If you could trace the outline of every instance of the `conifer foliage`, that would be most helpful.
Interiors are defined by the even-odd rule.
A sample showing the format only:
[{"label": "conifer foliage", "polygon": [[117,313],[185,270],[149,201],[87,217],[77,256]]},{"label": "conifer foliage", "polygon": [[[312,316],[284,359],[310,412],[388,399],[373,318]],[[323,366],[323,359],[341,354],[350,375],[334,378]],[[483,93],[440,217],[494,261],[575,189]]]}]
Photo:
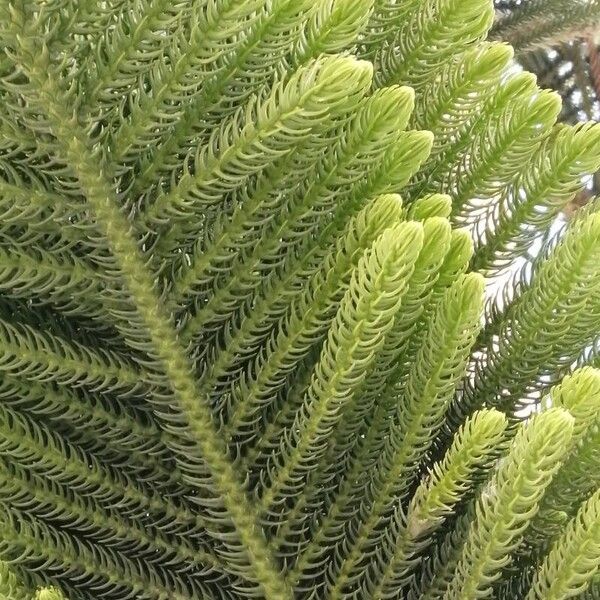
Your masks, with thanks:
[{"label": "conifer foliage", "polygon": [[499,15],[490,36],[509,41],[518,54],[524,54],[542,48],[557,46],[561,42],[568,42],[587,37],[596,31],[600,25],[600,2],[596,0],[496,0]]},{"label": "conifer foliage", "polygon": [[[515,51],[515,58],[522,67],[536,75],[540,86],[555,90],[561,95],[562,101],[561,121],[571,124],[598,118],[600,94],[600,53],[598,33],[600,29],[600,2],[595,0],[496,0],[496,21],[489,38],[510,43]],[[597,173],[590,188],[591,196],[599,187],[600,177]]]},{"label": "conifer foliage", "polygon": [[[0,0],[0,597],[12,600],[244,600],[474,600],[480,598],[551,600],[600,596],[600,370],[600,215],[592,202],[558,235],[550,227],[586,177],[600,167],[600,126],[556,124],[561,101],[527,73],[513,73],[509,45],[485,41],[494,17],[493,0]],[[490,285],[510,271],[512,279],[495,296]],[[533,243],[540,249],[534,260],[525,253]]]}]

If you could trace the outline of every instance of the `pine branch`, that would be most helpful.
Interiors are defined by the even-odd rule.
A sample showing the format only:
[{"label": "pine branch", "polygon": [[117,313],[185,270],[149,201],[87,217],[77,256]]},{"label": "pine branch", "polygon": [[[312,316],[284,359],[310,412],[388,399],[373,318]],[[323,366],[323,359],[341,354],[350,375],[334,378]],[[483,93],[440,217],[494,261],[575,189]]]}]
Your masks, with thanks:
[{"label": "pine branch", "polygon": [[111,392],[134,396],[144,389],[151,390],[150,386],[144,386],[139,373],[130,363],[117,355],[104,350],[91,350],[75,342],[69,343],[65,340],[36,330],[26,325],[12,325],[0,319],[0,348],[2,352],[0,366],[0,370],[9,374],[22,376],[33,381],[54,382],[60,385],[84,386],[94,391]]},{"label": "pine branch", "polygon": [[256,361],[255,378],[241,382],[240,388],[234,388],[232,395],[233,409],[225,432],[238,442],[246,437],[254,437],[255,431],[247,426],[245,421],[252,425],[251,416],[255,418],[285,382],[285,377],[324,335],[334,316],[334,311],[350,284],[350,276],[362,255],[388,226],[402,219],[402,203],[398,196],[380,196],[373,204],[366,207],[349,223],[345,235],[338,243],[335,251],[323,259],[321,269],[308,281],[303,294],[293,301],[279,328],[280,335],[271,341],[265,352]]},{"label": "pine branch", "polygon": [[250,176],[262,170],[273,160],[290,150],[288,144],[305,140],[311,128],[333,113],[361,97],[369,86],[372,70],[369,64],[344,57],[332,57],[315,61],[296,72],[289,81],[275,84],[268,98],[261,103],[252,102],[212,134],[210,140],[196,155],[193,174],[185,173],[170,192],[158,197],[143,214],[144,227],[151,232],[171,218],[169,231],[161,238],[158,251],[166,256],[180,244],[189,242],[195,231],[186,231],[185,224],[190,225],[190,219],[204,210],[217,206],[221,195],[241,187]]},{"label": "pine branch", "polygon": [[[140,166],[140,176],[136,179],[131,194],[137,196],[153,184],[164,169],[164,176],[174,167],[167,161],[194,148],[194,144],[206,137],[206,131],[233,114],[237,105],[251,97],[254,92],[259,92],[273,74],[282,69],[290,49],[306,24],[308,2],[293,2],[289,0],[280,0],[273,5],[261,7],[258,18],[254,20],[247,34],[231,53],[226,53],[219,69],[199,91],[185,108],[172,128],[164,137],[157,152],[148,154]],[[309,58],[315,58],[318,53],[313,53]]]},{"label": "pine branch", "polygon": [[535,533],[534,544],[546,546],[549,540],[558,536],[569,518],[574,516],[583,501],[593,494],[598,484],[597,467],[599,463],[597,455],[599,437],[597,429],[597,408],[600,403],[600,378],[598,372],[590,368],[585,368],[566,378],[551,391],[552,402],[567,409],[575,417],[574,434],[572,444],[556,479],[549,487],[542,501],[539,516],[532,522],[532,528]]},{"label": "pine branch", "polygon": [[534,417],[530,423],[520,429],[513,441],[506,460],[500,463],[488,485],[482,490],[455,572],[443,597],[449,600],[460,598],[466,600],[479,598],[487,594],[491,583],[496,578],[492,574],[509,561],[508,554],[524,531],[530,518],[537,511],[537,504],[559,466],[570,440],[573,423],[569,414],[559,409],[553,409]]},{"label": "pine branch", "polygon": [[6,562],[2,561],[0,564],[0,592],[5,600],[24,600],[30,593],[24,589],[17,576]]},{"label": "pine branch", "polygon": [[[180,0],[8,1],[0,2],[0,413],[0,596],[20,600],[206,599],[241,600],[468,600],[493,596],[501,600],[598,596],[598,434],[600,307],[598,300],[600,225],[597,201],[562,219],[559,214],[600,165],[596,125],[555,125],[561,111],[557,95],[540,89],[551,81],[569,98],[561,118],[594,109],[582,42],[547,58],[517,49],[519,61],[540,71],[540,79],[515,67],[512,47],[485,39],[494,13],[492,0]],[[534,0],[513,10],[537,26],[522,48],[546,37],[545,24],[575,17],[575,3],[545,16],[540,11],[563,0]],[[575,61],[572,71],[555,71],[566,59]],[[586,92],[579,109],[576,86]]]},{"label": "pine branch", "polygon": [[[199,88],[203,81],[223,68],[219,57],[234,48],[239,35],[243,36],[250,26],[252,14],[264,4],[263,0],[250,0],[241,4],[232,0],[209,0],[204,3],[200,3],[191,9],[187,20],[183,19],[180,27],[176,28],[173,34],[174,39],[168,48],[162,48],[158,60],[151,63],[151,70],[146,76],[154,85],[155,93],[147,94],[142,87],[138,95],[133,96],[128,119],[120,124],[114,135],[113,164],[132,162],[144,147],[155,142],[164,128],[177,120],[182,107],[186,106],[191,93]],[[176,21],[185,16],[178,10],[175,14]]]},{"label": "pine branch", "polygon": [[[366,199],[401,188],[415,171],[429,151],[431,137],[425,132],[399,132],[392,126],[407,122],[406,110],[397,112],[397,120],[383,117],[380,121],[370,118],[384,102],[387,109],[396,108],[399,94],[382,93],[369,99],[363,111],[358,112],[356,130],[334,147],[329,159],[324,160],[319,173],[308,189],[302,190],[291,200],[288,211],[284,212],[247,256],[241,252],[231,270],[231,277],[221,285],[217,285],[211,297],[185,324],[182,335],[187,343],[200,331],[212,328],[218,323],[231,318],[235,311],[261,283],[261,264],[276,264],[281,248],[279,241],[282,237],[287,256],[299,256],[298,260],[284,263],[281,275],[276,270],[271,279],[276,286],[302,265],[298,264],[317,248],[326,245],[343,227],[345,218],[361,209]],[[315,230],[321,223],[311,218],[314,211],[325,213],[334,210],[333,218],[320,232]],[[366,164],[371,165],[366,178],[358,167]],[[275,299],[281,292],[270,288],[268,296]]]},{"label": "pine branch", "polygon": [[392,327],[394,316],[399,307],[422,242],[423,232],[416,224],[407,223],[385,231],[359,264],[348,289],[341,303],[313,374],[303,405],[288,433],[284,434],[284,444],[280,455],[272,455],[274,464],[266,469],[274,474],[259,498],[262,511],[268,512],[279,503],[280,495],[294,496],[297,484],[312,469],[308,459],[316,461],[325,449],[325,434],[334,427],[345,403],[361,380],[382,343],[387,330]]},{"label": "pine branch", "polygon": [[[202,457],[207,460],[218,490],[235,528],[248,550],[243,552],[242,562],[250,561],[252,574],[260,583],[268,598],[285,598],[286,592],[275,572],[264,541],[254,532],[253,515],[221,441],[215,435],[212,419],[205,406],[196,402],[195,383],[191,375],[191,370],[183,356],[183,351],[167,316],[159,310],[160,303],[154,291],[151,277],[124,217],[118,209],[114,196],[96,162],[82,130],[73,122],[67,105],[58,101],[62,93],[48,73],[48,50],[38,48],[25,29],[23,37],[17,38],[21,62],[34,86],[37,101],[46,112],[66,156],[74,167],[98,223],[103,229],[111,249],[117,260],[133,296],[180,404],[188,420],[193,445],[199,447]],[[23,13],[16,10],[12,12],[13,26],[21,29],[26,26]],[[31,535],[34,540],[37,532],[33,529]]]},{"label": "pine branch", "polygon": [[493,21],[493,11],[490,3],[483,0],[458,1],[454,0],[429,0],[422,3],[409,3],[409,7],[413,9],[405,15],[398,27],[393,29],[393,43],[380,46],[373,61],[379,67],[376,81],[379,86],[402,83],[409,84],[418,89],[430,79],[438,67],[442,65],[447,57],[462,49],[466,50],[474,41],[484,38]]},{"label": "pine branch", "polygon": [[164,481],[157,480],[157,485],[171,482],[172,476],[163,465],[162,460],[169,461],[170,455],[164,443],[162,432],[142,406],[132,407],[130,402],[94,395],[89,392],[27,381],[20,377],[5,376],[0,387],[0,397],[7,407],[42,418],[90,453],[95,453],[110,464],[123,465],[137,474],[146,470],[161,473]]},{"label": "pine branch", "polygon": [[491,32],[491,37],[509,42],[519,54],[525,54],[539,48],[550,47],[562,41],[569,41],[579,37],[586,37],[600,22],[600,4],[594,0],[576,0],[572,1],[556,0],[530,0],[498,20]]},{"label": "pine branch", "polygon": [[391,557],[383,568],[370,579],[372,588],[368,590],[371,598],[392,597],[405,581],[408,573],[414,570],[417,554],[423,551],[427,537],[440,527],[445,518],[452,514],[453,507],[468,489],[477,471],[489,468],[497,446],[502,440],[506,426],[506,420],[498,411],[483,411],[473,415],[457,433],[452,445],[441,462],[435,464],[426,480],[421,483],[411,500],[407,513],[403,516],[393,540]]},{"label": "pine branch", "polygon": [[152,63],[166,48],[167,34],[177,31],[186,18],[190,19],[190,11],[185,2],[169,2],[162,0],[151,2],[144,0],[129,10],[122,11],[115,27],[109,30],[107,35],[102,38],[93,60],[90,56],[85,66],[92,70],[87,76],[86,84],[90,90],[86,103],[89,108],[95,112],[102,106],[109,108],[120,95],[129,92],[139,78],[147,74]]},{"label": "pine branch", "polygon": [[543,142],[534,159],[537,163],[535,181],[531,180],[531,165],[520,174],[513,185],[506,189],[495,210],[478,224],[477,248],[471,266],[494,275],[543,234],[580,186],[582,176],[592,173],[600,167],[598,147],[598,128],[592,125],[584,125],[580,127],[558,127],[553,137]]},{"label": "pine branch", "polygon": [[[572,224],[564,238],[545,261],[540,262],[529,285],[483,332],[482,343],[477,348],[483,354],[473,356],[473,380],[468,382],[466,393],[467,406],[477,396],[477,404],[492,403],[512,413],[524,403],[528,394],[547,386],[542,377],[545,372],[573,361],[591,340],[587,337],[595,328],[598,317],[594,291],[596,268],[595,248],[600,221],[595,213]],[[559,345],[552,342],[553,337],[561,340]],[[589,282],[582,287],[582,280]]]},{"label": "pine branch", "polygon": [[[357,538],[353,542],[352,552],[338,568],[339,578],[334,593],[339,594],[368,544],[376,545],[370,537],[375,533],[374,528],[393,498],[403,498],[409,483],[409,475],[425,452],[443,415],[448,398],[453,394],[454,377],[459,376],[475,329],[481,306],[482,281],[476,277],[467,277],[459,281],[449,290],[431,323],[418,354],[424,365],[417,371],[413,371],[411,381],[405,385],[404,402],[391,424],[391,431],[383,452],[376,460],[377,484],[381,488],[368,491],[373,495],[354,519],[362,521]],[[314,535],[311,542],[299,558],[291,576],[299,579],[305,571],[308,577],[314,577],[314,569],[324,567],[320,544],[338,530],[340,516],[348,513],[348,507],[365,501],[356,497],[356,478],[368,468],[370,454],[374,449],[365,444],[333,503]],[[454,323],[455,329],[446,331],[447,323]],[[426,406],[428,413],[421,412]]]},{"label": "pine branch", "polygon": [[570,522],[538,569],[531,589],[526,600],[534,600],[538,598],[559,599],[581,594],[589,584],[600,566],[600,551],[598,547],[600,538],[600,491],[597,491],[581,506],[575,518]]}]

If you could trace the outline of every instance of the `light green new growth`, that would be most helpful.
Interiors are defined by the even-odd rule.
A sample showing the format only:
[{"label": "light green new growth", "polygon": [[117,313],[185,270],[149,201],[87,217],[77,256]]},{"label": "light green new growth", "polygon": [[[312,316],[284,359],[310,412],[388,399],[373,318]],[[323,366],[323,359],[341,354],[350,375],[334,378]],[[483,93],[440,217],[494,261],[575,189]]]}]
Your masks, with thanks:
[{"label": "light green new growth", "polygon": [[6,562],[0,561],[0,595],[3,600],[64,600],[64,597],[60,590],[54,587],[47,587],[39,588],[34,592],[19,583],[16,576],[10,566]]},{"label": "light green new growth", "polygon": [[418,556],[428,544],[428,539],[452,513],[454,507],[461,499],[488,464],[503,439],[507,423],[505,418],[501,413],[492,410],[475,413],[465,424],[457,434],[442,461],[434,464],[428,477],[420,484],[411,500],[399,530],[395,535],[392,559],[370,592],[374,598],[393,596],[395,591],[406,581],[405,575],[413,569]]},{"label": "light green new growth", "polygon": [[[511,46],[486,39],[494,17],[493,0],[0,0],[0,599],[14,600],[505,600],[598,599],[600,538],[600,362],[600,203],[592,203],[565,224],[558,215],[600,164],[600,125],[559,126],[560,100],[514,66]],[[520,9],[526,20],[500,20],[494,32],[513,31],[520,53],[548,36],[538,17],[550,0],[531,0]]]},{"label": "light green new growth", "polygon": [[32,600],[63,600],[63,596],[59,590],[55,588],[44,588],[37,591]]},{"label": "light green new growth", "polygon": [[559,472],[560,475],[549,487],[542,500],[540,514],[532,524],[537,536],[537,544],[547,544],[547,540],[558,534],[568,519],[574,516],[581,503],[593,493],[600,484],[600,457],[598,453],[598,445],[600,441],[599,419],[600,399],[600,371],[586,367],[565,378],[561,384],[553,388],[548,401],[555,405],[566,408],[574,417],[574,434],[570,449]]},{"label": "light green new growth", "polygon": [[538,503],[557,469],[568,447],[572,435],[573,419],[567,412],[560,409],[550,409],[544,413],[533,417],[530,423],[522,426],[513,441],[506,457],[501,461],[476,502],[474,514],[454,574],[444,595],[444,600],[471,600],[488,596],[491,583],[500,575],[500,569],[509,562],[509,556],[538,508]]},{"label": "light green new growth", "polygon": [[526,600],[563,600],[567,598],[575,597],[586,589],[600,566],[600,491],[596,491],[593,495],[582,504],[573,520],[569,522],[564,531],[556,541],[535,575],[532,587]]}]

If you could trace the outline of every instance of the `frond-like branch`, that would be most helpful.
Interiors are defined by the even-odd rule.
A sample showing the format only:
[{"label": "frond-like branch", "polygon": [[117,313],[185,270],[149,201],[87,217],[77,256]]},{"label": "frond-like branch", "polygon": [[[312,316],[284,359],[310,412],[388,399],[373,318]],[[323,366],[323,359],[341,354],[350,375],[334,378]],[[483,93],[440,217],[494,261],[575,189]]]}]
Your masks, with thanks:
[{"label": "frond-like branch", "polygon": [[595,0],[529,0],[514,9],[510,13],[500,17],[494,26],[490,34],[493,39],[498,39],[509,42],[515,49],[520,56],[536,49],[550,47],[564,41],[570,41],[577,38],[583,38],[590,34],[600,23],[600,3]]},{"label": "frond-like branch", "polygon": [[548,386],[542,376],[546,373],[574,361],[587,344],[592,342],[591,335],[597,326],[599,317],[596,288],[599,283],[596,253],[600,231],[600,215],[592,214],[573,223],[564,238],[551,253],[547,260],[539,262],[529,285],[484,329],[481,342],[474,357],[473,379],[468,382],[466,393],[467,404],[475,404],[492,403],[512,413],[526,402],[526,395]]},{"label": "frond-like branch", "polygon": [[[600,301],[600,202],[593,201],[572,215],[558,215],[600,166],[599,125],[557,125],[559,98],[513,61],[513,49],[501,41],[484,41],[494,17],[494,0],[0,0],[0,559],[0,597],[15,600],[446,600],[555,600],[599,598],[598,547],[600,470]],[[524,27],[500,15],[495,31],[513,32],[522,42],[518,57],[547,37],[547,26],[582,16],[584,0],[519,0]],[[581,43],[570,55],[582,64]]]},{"label": "frond-like branch", "polygon": [[409,10],[394,29],[391,43],[381,44],[373,60],[377,67],[376,81],[378,85],[402,84],[411,85],[418,89],[431,78],[450,56],[461,50],[466,50],[472,43],[485,37],[492,24],[494,15],[491,3],[484,0],[427,0],[423,2],[408,2]]},{"label": "frond-like branch", "polygon": [[[95,220],[104,233],[148,332],[152,343],[179,404],[187,420],[183,441],[192,446],[208,464],[215,487],[234,531],[241,537],[242,547],[234,550],[241,565],[253,573],[248,576],[261,584],[268,599],[286,598],[286,588],[276,573],[264,540],[256,531],[254,515],[231,463],[224,442],[217,437],[208,407],[198,397],[192,371],[168,315],[164,313],[150,273],[125,217],[120,211],[112,191],[83,130],[69,109],[68,99],[49,70],[49,54],[46,48],[40,47],[29,31],[25,14],[17,9],[10,14],[13,27],[21,34],[16,37],[16,49],[22,66],[31,81],[31,100],[48,116],[49,122],[65,156],[75,172],[94,214]],[[26,531],[24,543],[34,547],[38,545],[39,530],[31,525]],[[66,557],[73,551],[69,548],[64,548]]]},{"label": "frond-like branch", "polygon": [[576,515],[553,545],[552,549],[538,569],[531,590],[527,596],[527,600],[574,597],[584,592],[600,566],[600,489],[583,503]]},{"label": "frond-like branch", "polygon": [[491,583],[498,577],[500,568],[509,562],[509,555],[535,512],[545,489],[558,469],[569,445],[573,427],[573,418],[563,409],[551,409],[534,417],[527,425],[523,425],[515,437],[505,460],[500,463],[488,484],[481,491],[455,571],[444,596],[449,600],[474,600],[487,594]]},{"label": "frond-like branch", "polygon": [[224,194],[242,186],[250,176],[263,170],[275,159],[290,151],[290,145],[304,140],[318,123],[327,120],[336,110],[343,110],[363,95],[370,83],[372,71],[370,64],[345,57],[333,57],[317,60],[302,68],[287,81],[277,82],[268,97],[262,104],[254,101],[215,131],[206,145],[197,152],[192,173],[186,172],[169,192],[158,197],[144,213],[143,220],[146,230],[155,231],[168,223],[168,232],[161,236],[157,250],[162,255],[169,255],[177,246],[191,241],[196,230],[190,228],[203,211],[218,206]]},{"label": "frond-like branch", "polygon": [[394,597],[395,592],[406,582],[408,573],[414,570],[418,555],[427,545],[427,540],[435,530],[439,528],[446,517],[451,515],[454,506],[467,491],[477,476],[491,468],[491,464],[503,439],[507,422],[503,415],[496,411],[482,411],[473,415],[457,433],[451,446],[442,460],[433,466],[429,475],[419,486],[412,498],[406,514],[402,516],[394,536],[391,556],[384,567],[378,567],[378,571],[370,579],[368,591],[369,599]]},{"label": "frond-like branch", "polygon": [[266,469],[271,476],[259,500],[264,512],[278,514],[277,506],[283,496],[294,496],[298,490],[298,485],[310,471],[326,447],[326,436],[335,425],[349,398],[360,383],[384,340],[386,333],[393,324],[394,317],[401,303],[406,286],[422,243],[423,233],[418,224],[409,222],[386,230],[360,262],[339,308],[315,369],[303,404],[289,432],[285,432],[280,453],[272,454],[272,462]]}]

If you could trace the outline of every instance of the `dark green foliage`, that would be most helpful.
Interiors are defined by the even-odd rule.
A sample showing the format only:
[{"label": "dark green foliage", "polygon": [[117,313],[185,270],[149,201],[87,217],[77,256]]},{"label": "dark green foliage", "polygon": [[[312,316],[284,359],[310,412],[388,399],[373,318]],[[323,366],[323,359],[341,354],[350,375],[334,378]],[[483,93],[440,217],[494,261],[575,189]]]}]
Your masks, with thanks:
[{"label": "dark green foliage", "polygon": [[598,411],[600,378],[597,348],[600,332],[600,216],[593,202],[556,235],[556,217],[600,164],[600,127],[559,125],[560,100],[526,73],[513,73],[510,46],[485,40],[494,18],[492,0],[102,0],[0,0],[0,590],[0,598],[15,600],[195,600],[260,598],[266,600],[472,600],[489,597],[552,600],[597,596],[600,532]]}]

